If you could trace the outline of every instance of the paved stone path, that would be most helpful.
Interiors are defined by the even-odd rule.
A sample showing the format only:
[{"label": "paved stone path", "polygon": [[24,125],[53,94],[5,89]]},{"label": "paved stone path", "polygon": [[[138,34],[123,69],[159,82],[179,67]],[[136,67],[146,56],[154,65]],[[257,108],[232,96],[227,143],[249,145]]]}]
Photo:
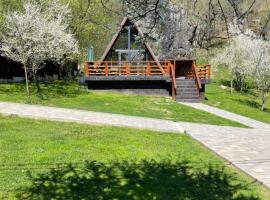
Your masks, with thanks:
[{"label": "paved stone path", "polygon": [[262,130],[264,129],[249,129],[228,127],[224,127],[209,125],[199,125],[188,123],[180,122],[181,127],[186,130],[189,135],[213,151],[217,154],[222,157],[235,166],[241,169],[248,174],[254,178],[258,181],[264,184],[270,188],[270,129]]},{"label": "paved stone path", "polygon": [[127,116],[115,114],[104,113],[67,109],[49,107],[33,105],[0,102],[0,113],[8,115],[19,115],[17,116],[39,119],[43,119],[93,124],[101,124],[148,129],[159,131],[181,133],[185,132],[231,163],[270,188],[270,125],[215,108],[202,104],[194,104],[186,103],[184,104],[199,109],[233,120],[237,121],[251,127],[251,129],[220,126],[206,125],[182,122],[174,122],[167,120],[163,120],[140,117]]},{"label": "paved stone path", "polygon": [[264,129],[269,129],[270,127],[270,125],[259,121],[255,120],[233,113],[210,106],[200,103],[180,103],[184,105],[185,105],[201,110],[211,113],[224,118],[234,121],[236,121],[243,124],[253,128]]},{"label": "paved stone path", "polygon": [[42,106],[36,105],[32,105],[13,103],[0,102],[0,113],[8,115],[16,115],[22,117],[32,118],[37,119],[44,119],[58,121],[74,122],[81,123],[91,124],[98,125],[96,124],[105,125],[121,126],[134,128],[149,129],[157,131],[170,132],[180,132],[184,133],[184,131],[177,123],[167,120],[154,119],[150,118],[138,117],[122,115],[116,114],[104,113],[71,109],[59,108]]}]

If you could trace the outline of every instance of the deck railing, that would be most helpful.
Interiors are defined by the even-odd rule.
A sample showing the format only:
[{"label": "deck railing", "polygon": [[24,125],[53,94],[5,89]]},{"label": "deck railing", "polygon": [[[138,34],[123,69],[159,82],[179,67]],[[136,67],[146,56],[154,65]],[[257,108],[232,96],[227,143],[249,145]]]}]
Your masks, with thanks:
[{"label": "deck railing", "polygon": [[161,64],[158,64],[153,61],[128,62],[110,61],[105,61],[103,62],[98,62],[92,63],[90,62],[86,63],[86,76],[130,76],[134,75],[157,76],[169,76],[171,75],[171,71],[170,66],[171,62],[167,61],[159,62]]},{"label": "deck railing", "polygon": [[[140,61],[136,62],[136,61],[131,62],[109,61],[102,62],[87,62],[85,70],[86,70],[86,77],[93,76],[107,76],[105,77],[114,76],[167,76],[171,77],[172,81],[172,93],[174,100],[176,97],[176,90],[177,86],[176,84],[175,65],[170,61],[162,61],[157,64],[155,61]],[[196,87],[200,96],[200,90],[202,89],[201,80],[211,80],[211,65],[197,65],[194,61],[192,65],[191,71],[186,73],[186,78],[191,79],[195,79]]]},{"label": "deck railing", "polygon": [[[135,75],[158,76],[172,76],[171,65],[174,65],[170,62],[172,61],[163,61],[159,62],[160,66],[153,61],[125,62],[113,61],[105,61],[103,62],[87,62],[86,65],[86,76],[104,76]],[[195,67],[197,72],[200,79],[205,79],[210,80],[211,78],[211,66],[209,65],[199,65],[195,64]],[[194,71],[192,68],[192,71],[186,74],[187,78],[194,78]]]},{"label": "deck railing", "polygon": [[209,80],[211,79],[211,65],[207,64],[208,65],[197,65],[196,63],[196,70],[200,79],[204,79]]}]

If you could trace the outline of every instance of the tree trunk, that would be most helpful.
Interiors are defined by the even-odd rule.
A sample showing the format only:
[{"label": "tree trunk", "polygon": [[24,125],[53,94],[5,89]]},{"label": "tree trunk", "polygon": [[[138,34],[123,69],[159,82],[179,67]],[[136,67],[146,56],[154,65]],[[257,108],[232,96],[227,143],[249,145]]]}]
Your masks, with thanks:
[{"label": "tree trunk", "polygon": [[37,89],[37,93],[40,93],[41,91],[41,89],[39,83],[38,76],[37,78],[37,74],[35,71],[33,76],[34,78],[34,79]]},{"label": "tree trunk", "polygon": [[28,98],[29,100],[30,96],[29,85],[28,81],[28,77],[26,64],[24,64],[24,68],[25,78],[26,90]]},{"label": "tree trunk", "polygon": [[231,79],[231,85],[230,83],[231,87],[231,94],[233,91],[233,79]]},{"label": "tree trunk", "polygon": [[265,109],[266,98],[266,94],[267,93],[263,92],[262,97],[262,106],[261,110],[264,111]]},{"label": "tree trunk", "polygon": [[243,92],[243,86],[244,84],[242,79],[240,82],[240,91]]}]

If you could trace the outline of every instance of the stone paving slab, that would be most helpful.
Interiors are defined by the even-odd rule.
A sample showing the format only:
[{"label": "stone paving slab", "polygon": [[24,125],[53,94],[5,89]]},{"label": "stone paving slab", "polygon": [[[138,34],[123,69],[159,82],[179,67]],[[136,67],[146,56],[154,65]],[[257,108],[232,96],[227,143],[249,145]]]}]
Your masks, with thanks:
[{"label": "stone paving slab", "polygon": [[0,102],[0,113],[8,115],[16,115],[22,117],[32,118],[37,119],[44,119],[57,121],[61,121],[83,123],[97,125],[108,125],[128,127],[132,128],[147,129],[164,132],[184,133],[184,131],[177,123],[167,120],[154,119],[150,118],[128,116],[115,114],[87,111],[72,109],[59,108],[43,106],[35,105],[29,105],[25,104],[13,103]]},{"label": "stone paving slab", "polygon": [[270,129],[270,125],[256,120],[233,113],[217,108],[201,103],[189,103],[181,102],[181,104],[192,107],[196,109],[202,110],[213,114],[227,119],[241,123],[247,126],[259,129]]},{"label": "stone paving slab", "polygon": [[254,129],[238,128],[226,127],[207,125],[198,125],[190,123],[179,122],[179,125],[185,129],[187,134],[206,146],[208,148],[216,153],[240,169],[268,187],[270,189],[270,129]]}]

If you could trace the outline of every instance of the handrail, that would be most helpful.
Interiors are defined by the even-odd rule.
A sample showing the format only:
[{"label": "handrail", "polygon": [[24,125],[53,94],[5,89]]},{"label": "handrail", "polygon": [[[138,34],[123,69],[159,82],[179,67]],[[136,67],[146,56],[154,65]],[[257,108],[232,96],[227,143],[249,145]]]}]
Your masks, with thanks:
[{"label": "handrail", "polygon": [[195,64],[195,62],[193,62],[192,66],[192,70],[194,74],[195,80],[195,81],[199,95],[200,97],[200,90],[202,89],[201,80],[198,74]]},{"label": "handrail", "polygon": [[177,87],[176,78],[175,73],[175,69],[173,64],[172,63],[168,64],[170,65],[171,74],[172,80],[172,95],[174,100],[176,100],[176,97],[177,93],[176,95]]},{"label": "handrail", "polygon": [[169,61],[164,61],[160,62],[160,66],[161,65],[163,70],[160,70],[159,66],[157,65],[155,61],[134,61],[130,62],[126,61],[105,61],[101,62],[87,62],[86,65],[86,75],[88,76],[95,75],[93,76],[98,76],[125,75],[145,75],[149,76],[153,75],[166,76],[170,76],[169,67]]},{"label": "handrail", "polygon": [[[170,65],[172,64],[171,61],[160,61],[160,63],[165,73],[164,75],[162,72],[154,61],[134,61],[130,62],[126,61],[105,61],[101,62],[86,62],[85,65],[85,72],[86,76],[97,75],[103,75],[108,76],[114,74],[112,75],[117,75],[115,68],[118,67],[119,75],[130,75],[134,74],[136,70],[138,71],[140,75],[149,75],[147,76],[156,75],[171,76],[171,72]],[[211,65],[207,64],[208,65],[200,65],[194,64],[194,66],[197,72],[197,76],[202,80],[204,79],[206,80],[210,80],[211,78]],[[193,78],[195,73],[193,67],[192,70]],[[111,67],[113,72],[110,71]]]},{"label": "handrail", "polygon": [[[136,63],[140,64],[138,63],[145,64],[150,63],[156,66],[158,66],[155,61],[137,61],[133,60],[135,61],[105,61],[89,62],[85,62],[88,63],[92,63],[96,65],[102,65],[108,63],[106,64],[111,65],[115,64],[118,65],[123,64],[121,65],[126,64],[131,64]],[[171,62],[169,61],[160,61],[161,64],[164,65],[167,63]]]},{"label": "handrail", "polygon": [[206,79],[210,80],[211,78],[211,66],[210,64],[198,65],[196,63],[196,68],[200,79]]},{"label": "handrail", "polygon": [[195,67],[194,66],[195,77],[195,81],[196,79],[199,89],[201,89],[202,88],[201,81],[198,75],[198,73]]}]

